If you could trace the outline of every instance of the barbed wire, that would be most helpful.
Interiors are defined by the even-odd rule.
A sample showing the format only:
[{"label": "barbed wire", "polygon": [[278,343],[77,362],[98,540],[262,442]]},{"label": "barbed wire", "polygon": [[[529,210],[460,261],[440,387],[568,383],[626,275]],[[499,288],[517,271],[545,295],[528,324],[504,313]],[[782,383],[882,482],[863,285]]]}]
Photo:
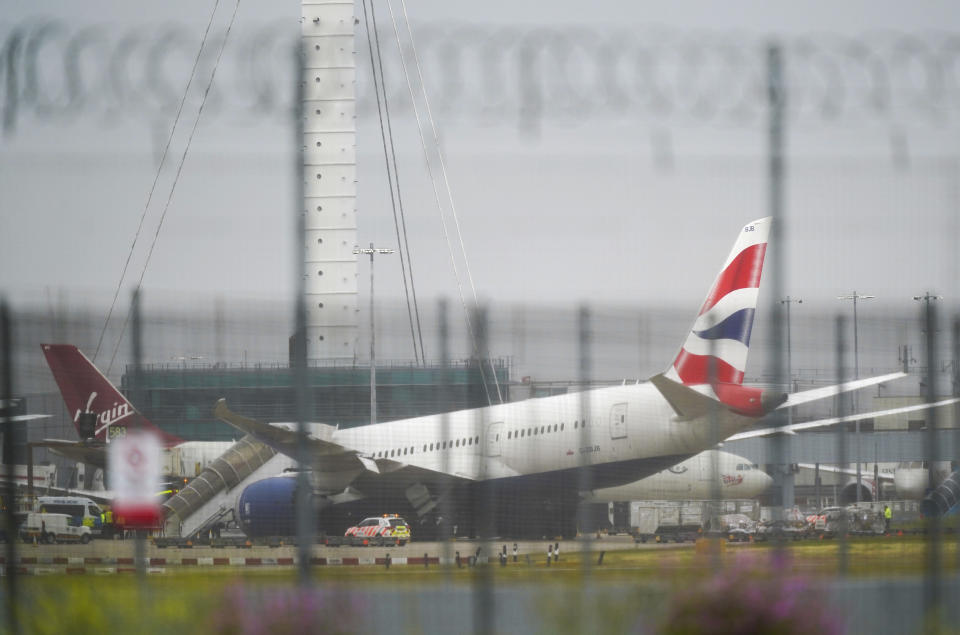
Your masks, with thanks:
[{"label": "barbed wire", "polygon": [[[753,126],[766,116],[764,50],[770,39],[746,33],[613,28],[530,28],[432,23],[415,28],[433,102],[446,121],[469,119],[488,125],[515,125],[525,129],[550,121],[573,126],[589,119],[647,118],[655,121]],[[74,27],[63,20],[35,20],[0,30],[0,105],[4,130],[9,133],[26,117],[41,122],[60,122],[93,115],[107,125],[125,119],[167,120],[177,108],[184,71],[201,34],[179,23],[118,28],[105,25]],[[822,125],[850,122],[952,124],[960,108],[960,33],[880,33],[852,38],[825,34],[781,38],[786,60],[789,116],[794,122]],[[238,121],[289,116],[291,70],[288,52],[300,31],[293,23],[277,21],[238,33],[206,106],[212,114],[228,115]],[[411,110],[396,54],[385,59],[385,79],[392,106],[399,113]],[[375,108],[364,64],[358,62],[358,109],[361,114]],[[201,70],[213,63],[211,45],[201,60]],[[215,45],[224,35],[212,35]]]}]

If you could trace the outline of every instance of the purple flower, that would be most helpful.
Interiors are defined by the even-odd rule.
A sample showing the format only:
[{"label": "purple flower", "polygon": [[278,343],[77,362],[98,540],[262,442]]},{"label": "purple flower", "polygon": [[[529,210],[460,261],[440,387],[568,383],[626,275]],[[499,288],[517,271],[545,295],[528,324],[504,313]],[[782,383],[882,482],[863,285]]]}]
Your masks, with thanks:
[{"label": "purple flower", "polygon": [[759,633],[796,634],[813,632],[831,635],[842,631],[840,621],[829,614],[824,596],[805,577],[787,576],[780,573],[790,567],[786,558],[777,555],[769,562],[745,553],[732,569],[726,570],[676,595],[664,625],[663,632],[680,634],[737,633]]},{"label": "purple flower", "polygon": [[238,586],[227,589],[220,605],[212,617],[211,632],[224,635],[272,635],[301,634],[306,632],[351,633],[361,630],[362,607],[358,598],[350,593],[322,588],[310,589],[270,587],[266,588]]}]

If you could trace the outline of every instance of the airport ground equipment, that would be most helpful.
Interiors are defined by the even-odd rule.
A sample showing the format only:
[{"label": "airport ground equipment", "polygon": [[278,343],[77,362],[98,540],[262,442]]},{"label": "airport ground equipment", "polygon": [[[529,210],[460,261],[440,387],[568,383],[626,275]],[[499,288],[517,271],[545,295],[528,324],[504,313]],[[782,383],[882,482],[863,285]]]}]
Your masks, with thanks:
[{"label": "airport ground equipment", "polygon": [[54,543],[59,542],[80,542],[84,544],[89,543],[92,537],[92,531],[89,526],[73,524],[71,515],[62,513],[51,513],[29,512],[19,530],[20,538],[26,542]]},{"label": "airport ground equipment", "polygon": [[753,522],[759,518],[760,509],[759,502],[752,500],[714,501],[634,501],[630,503],[630,531],[636,541],[643,542],[650,540],[661,542],[669,541],[682,542],[696,539],[702,535],[705,528],[709,528],[710,518],[715,515],[740,514]]},{"label": "airport ground equipment", "polygon": [[957,512],[960,507],[960,470],[955,471],[927,495],[921,503],[920,511],[925,516],[942,516]]},{"label": "airport ground equipment", "polygon": [[234,489],[239,486],[241,491],[244,486],[278,472],[270,461],[276,458],[276,451],[247,434],[233,445],[221,456],[210,464],[182,490],[162,504],[166,518],[166,534],[171,535],[190,536],[220,522],[233,511]]}]

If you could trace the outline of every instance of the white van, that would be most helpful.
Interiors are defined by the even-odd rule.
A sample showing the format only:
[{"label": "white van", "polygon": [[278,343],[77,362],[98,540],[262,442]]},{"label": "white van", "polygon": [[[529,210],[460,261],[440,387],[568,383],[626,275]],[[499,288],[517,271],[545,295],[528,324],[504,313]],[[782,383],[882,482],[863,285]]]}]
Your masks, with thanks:
[{"label": "white van", "polygon": [[36,510],[42,513],[65,514],[72,518],[72,525],[89,527],[94,535],[100,535],[102,528],[102,509],[92,500],[86,497],[64,496],[42,496],[37,499]]},{"label": "white van", "polygon": [[92,537],[92,531],[89,526],[75,525],[73,517],[60,513],[49,513],[29,512],[19,531],[21,539],[27,542],[53,543],[60,542],[80,542],[87,545]]}]

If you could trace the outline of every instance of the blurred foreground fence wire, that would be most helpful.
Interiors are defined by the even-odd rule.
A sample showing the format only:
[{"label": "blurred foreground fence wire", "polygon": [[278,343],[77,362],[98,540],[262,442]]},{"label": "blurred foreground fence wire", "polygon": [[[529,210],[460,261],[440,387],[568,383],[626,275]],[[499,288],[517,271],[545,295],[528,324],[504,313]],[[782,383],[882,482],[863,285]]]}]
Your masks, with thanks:
[{"label": "blurred foreground fence wire", "polygon": [[[527,129],[547,120],[576,125],[596,119],[643,118],[666,122],[700,122],[749,127],[763,120],[765,109],[765,41],[757,36],[728,32],[688,32],[664,29],[587,28],[569,27],[532,29],[451,23],[425,23],[414,28],[434,108],[447,122],[461,118]],[[22,119],[65,123],[83,115],[99,118],[107,125],[119,118],[167,121],[176,109],[201,29],[181,24],[144,24],[121,28],[100,24],[80,26],[60,19],[36,19],[6,26],[0,33],[0,105],[4,130],[10,134]],[[850,37],[817,34],[783,39],[790,121],[826,124],[873,121],[899,126],[905,121],[936,126],[955,124],[960,103],[960,35],[949,33],[888,33]],[[209,115],[227,114],[239,121],[255,121],[270,113],[285,121],[290,111],[289,22],[279,21],[237,29],[205,107]],[[402,113],[410,109],[392,33],[383,32],[380,39],[388,44],[384,77],[393,112]],[[222,32],[213,35],[201,58],[201,70],[213,65]],[[368,82],[360,82],[359,112],[372,112],[375,107]]]}]

